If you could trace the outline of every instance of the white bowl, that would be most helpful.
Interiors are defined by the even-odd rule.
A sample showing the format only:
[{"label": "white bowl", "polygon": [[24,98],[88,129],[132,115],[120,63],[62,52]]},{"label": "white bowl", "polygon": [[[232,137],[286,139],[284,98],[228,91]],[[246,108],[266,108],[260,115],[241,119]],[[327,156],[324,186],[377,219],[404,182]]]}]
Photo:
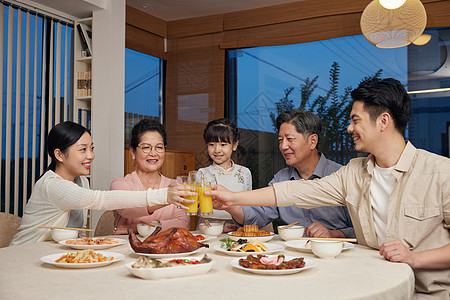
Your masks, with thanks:
[{"label": "white bowl", "polygon": [[296,226],[289,227],[285,229],[284,230],[282,226],[278,227],[278,233],[282,239],[286,241],[303,237],[304,231],[304,227],[299,225],[294,225]]},{"label": "white bowl", "polygon": [[51,235],[54,241],[58,242],[69,239],[76,239],[78,236],[79,231],[75,230],[57,229],[51,229]]},{"label": "white bowl", "polygon": [[137,223],[137,230],[140,235],[144,237],[146,237],[152,234],[155,230],[157,225],[155,225],[155,227],[144,224],[139,223],[138,225]]},{"label": "white bowl", "polygon": [[199,228],[201,233],[204,234],[216,237],[217,236],[221,234],[222,234],[223,230],[224,222],[210,222],[211,226],[212,227],[208,227],[205,223],[201,223],[199,224]]},{"label": "white bowl", "polygon": [[325,259],[333,259],[341,253],[343,246],[343,242],[339,241],[327,241],[315,240],[311,240],[311,249],[314,254],[319,257]]}]

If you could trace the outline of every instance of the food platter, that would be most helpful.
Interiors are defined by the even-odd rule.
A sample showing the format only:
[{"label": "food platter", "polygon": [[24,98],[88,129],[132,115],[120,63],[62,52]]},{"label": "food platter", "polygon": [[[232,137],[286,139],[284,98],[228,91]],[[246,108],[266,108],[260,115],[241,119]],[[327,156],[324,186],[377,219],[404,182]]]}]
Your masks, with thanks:
[{"label": "food platter", "polygon": [[44,256],[40,258],[41,262],[42,262],[63,268],[81,269],[88,268],[92,268],[105,266],[124,259],[126,257],[122,254],[113,252],[98,251],[97,253],[104,255],[104,256],[113,257],[112,261],[101,262],[89,263],[60,263],[54,262],[59,258],[68,253],[60,253]]},{"label": "food platter", "polygon": [[[113,238],[119,242],[116,244],[108,244],[88,245],[81,245],[67,244],[67,241],[73,241],[73,239],[60,241],[59,244],[70,247],[70,248],[79,250],[90,249],[96,250],[107,249],[113,247],[129,243],[128,242],[126,239]],[[96,239],[95,237],[94,240]]]},{"label": "food platter", "polygon": [[192,255],[192,254],[199,253],[201,250],[202,252],[203,247],[190,252],[179,253],[169,254],[156,254],[140,253],[136,253],[130,246],[129,250],[132,254],[147,256],[153,258],[175,258]]},{"label": "food platter", "polygon": [[[188,276],[201,274],[206,273],[211,269],[213,265],[213,261],[208,262],[210,263],[205,263],[194,265],[179,266],[162,268],[132,268],[132,265],[134,262],[126,264],[126,268],[128,269],[130,273],[140,278],[145,279],[152,279],[171,278]],[[201,257],[178,257],[181,259],[195,259],[199,261],[201,260]]]},{"label": "food platter", "polygon": [[[285,242],[286,247],[290,247],[303,252],[311,252],[313,251],[305,246],[307,241],[308,240],[292,240],[290,241]],[[354,244],[347,242],[343,242],[343,246],[342,250],[346,250],[354,248]]]},{"label": "food platter", "polygon": [[[246,271],[247,272],[258,274],[267,275],[284,275],[296,273],[312,268],[317,267],[317,263],[314,259],[304,258],[305,266],[302,268],[289,269],[279,270],[273,270],[255,269],[245,268],[239,265],[239,258],[232,260],[230,263],[234,268]],[[291,260],[295,258],[297,258],[293,256],[285,256],[286,261],[287,260]],[[271,256],[267,256],[270,257],[276,256],[278,255],[273,255]]]},{"label": "food platter", "polygon": [[257,252],[245,252],[227,251],[227,249],[220,246],[221,245],[215,245],[213,249],[224,254],[226,254],[232,256],[244,256],[260,254],[270,254],[275,252],[284,250],[285,248],[284,246],[272,243],[265,243],[267,244],[263,244],[268,248],[269,248],[269,251]]},{"label": "food platter", "polygon": [[228,233],[229,238],[233,240],[234,241],[236,241],[240,239],[246,239],[250,241],[251,240],[258,240],[262,242],[267,242],[274,238],[274,233],[272,232],[269,233],[271,234],[267,236],[251,237],[239,236],[235,236],[231,235],[231,232]]}]

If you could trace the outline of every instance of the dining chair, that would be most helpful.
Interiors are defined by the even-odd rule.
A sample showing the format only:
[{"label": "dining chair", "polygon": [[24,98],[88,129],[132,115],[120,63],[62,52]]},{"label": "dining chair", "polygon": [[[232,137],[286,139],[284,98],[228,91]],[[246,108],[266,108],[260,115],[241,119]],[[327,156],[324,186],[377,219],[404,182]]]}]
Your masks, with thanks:
[{"label": "dining chair", "polygon": [[105,211],[101,216],[98,221],[97,225],[95,229],[94,236],[103,236],[112,235],[114,230],[114,215],[112,211]]},{"label": "dining chair", "polygon": [[18,229],[21,223],[21,218],[15,215],[7,213],[1,212],[0,213],[0,248],[4,247],[8,247],[12,240],[14,236],[18,231]]}]

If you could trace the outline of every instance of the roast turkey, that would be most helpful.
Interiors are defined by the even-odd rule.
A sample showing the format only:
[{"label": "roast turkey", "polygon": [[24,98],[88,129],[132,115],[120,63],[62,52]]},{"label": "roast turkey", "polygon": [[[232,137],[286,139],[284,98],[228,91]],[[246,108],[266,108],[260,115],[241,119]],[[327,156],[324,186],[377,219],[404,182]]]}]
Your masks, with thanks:
[{"label": "roast turkey", "polygon": [[161,232],[161,227],[157,227],[153,233],[143,241],[141,242],[131,228],[129,228],[129,241],[132,248],[136,253],[157,254],[169,254],[191,252],[202,247],[209,247],[209,245],[197,242],[192,234],[187,229],[174,227],[162,232]]}]

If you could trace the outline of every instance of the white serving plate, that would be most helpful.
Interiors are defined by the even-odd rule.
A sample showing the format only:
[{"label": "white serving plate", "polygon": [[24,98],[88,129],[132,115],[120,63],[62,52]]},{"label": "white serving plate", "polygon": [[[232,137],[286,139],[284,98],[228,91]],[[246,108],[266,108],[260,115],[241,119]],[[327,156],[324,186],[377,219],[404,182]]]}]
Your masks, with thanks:
[{"label": "white serving plate", "polygon": [[[162,268],[133,268],[131,267],[134,262],[126,264],[126,267],[129,271],[132,274],[143,279],[154,279],[171,278],[188,276],[197,275],[201,274],[206,273],[211,269],[213,265],[213,261],[203,264],[193,265],[185,265],[172,267]],[[190,260],[195,259],[200,261],[203,258],[199,257],[178,257],[181,259],[188,259]],[[170,260],[169,258],[164,260]]]},{"label": "white serving plate", "polygon": [[[293,240],[285,242],[286,247],[290,247],[303,252],[311,252],[313,251],[309,248],[306,248],[305,245],[307,241],[308,240]],[[346,242],[343,242],[343,249],[341,250],[346,250],[354,248],[354,244]]]},{"label": "white serving plate", "polygon": [[270,254],[275,252],[284,250],[285,248],[284,246],[272,243],[266,243],[265,246],[269,248],[269,251],[257,252],[243,252],[229,251],[228,252],[226,248],[223,248],[219,245],[214,246],[214,250],[232,256],[244,256],[262,254],[267,255],[265,254]]},{"label": "white serving plate", "polygon": [[113,252],[98,251],[95,253],[99,253],[105,256],[111,257],[115,258],[112,261],[92,263],[58,263],[54,261],[67,254],[68,253],[61,253],[53,254],[41,257],[40,259],[42,262],[50,264],[58,267],[65,268],[79,269],[88,268],[100,267],[105,266],[124,259],[126,257],[122,254]]},{"label": "white serving plate", "polygon": [[[257,274],[270,275],[283,275],[297,273],[317,266],[317,262],[315,260],[307,258],[304,258],[305,266],[302,268],[291,269],[279,270],[273,270],[253,269],[245,268],[239,265],[239,259],[235,259],[230,262],[233,267],[248,272]],[[285,260],[291,260],[295,258],[297,258],[293,256],[285,256]],[[272,256],[268,256],[268,257],[279,256],[277,255],[270,255]]]},{"label": "white serving plate", "polygon": [[175,258],[192,255],[192,254],[199,253],[201,250],[202,252],[203,247],[200,248],[191,252],[178,253],[172,254],[156,254],[140,253],[136,253],[130,246],[129,251],[132,252],[134,254],[138,255],[147,256],[153,258]]},{"label": "white serving plate", "polygon": [[[124,239],[115,238],[113,238],[119,242],[116,244],[96,245],[79,245],[67,244],[67,241],[72,240],[74,239],[72,239],[60,241],[59,244],[70,247],[70,248],[79,250],[90,249],[96,250],[105,249],[121,245],[128,243],[128,241]],[[98,238],[94,238],[92,239],[96,239]]]},{"label": "white serving plate", "polygon": [[271,231],[269,236],[253,237],[243,237],[235,236],[231,235],[231,232],[228,233],[229,238],[233,240],[234,241],[236,241],[240,239],[247,239],[248,241],[253,240],[258,240],[261,242],[267,242],[274,238],[274,233],[272,232]]}]

